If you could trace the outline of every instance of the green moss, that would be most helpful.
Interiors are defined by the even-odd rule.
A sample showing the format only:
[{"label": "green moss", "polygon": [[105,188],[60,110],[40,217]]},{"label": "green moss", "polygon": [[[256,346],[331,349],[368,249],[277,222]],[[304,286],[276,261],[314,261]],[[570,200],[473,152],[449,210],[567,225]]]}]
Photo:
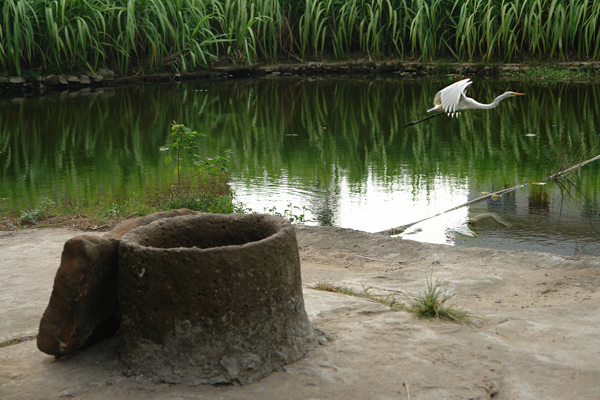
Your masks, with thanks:
[{"label": "green moss", "polygon": [[519,81],[551,84],[560,83],[573,83],[588,82],[600,77],[596,70],[583,68],[576,69],[566,68],[552,64],[546,65],[534,66],[516,71],[505,71],[501,73],[501,77]]}]

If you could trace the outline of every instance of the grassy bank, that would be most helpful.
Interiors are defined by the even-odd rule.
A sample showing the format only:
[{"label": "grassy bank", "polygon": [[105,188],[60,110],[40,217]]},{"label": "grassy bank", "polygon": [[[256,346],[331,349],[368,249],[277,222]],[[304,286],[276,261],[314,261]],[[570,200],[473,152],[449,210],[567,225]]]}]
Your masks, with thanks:
[{"label": "grassy bank", "polygon": [[148,198],[138,194],[134,194],[126,200],[118,202],[111,202],[101,199],[95,202],[77,202],[58,204],[48,198],[41,199],[40,203],[34,208],[23,210],[17,213],[6,213],[0,214],[0,230],[10,230],[31,228],[66,227],[87,230],[109,230],[124,219],[148,215],[156,212],[174,209],[185,208],[196,211],[231,214],[229,213],[252,211],[245,208],[243,204],[236,201],[233,193],[220,193],[214,190],[206,189],[194,189],[180,192],[176,190],[158,197]]},{"label": "grassy bank", "polygon": [[412,59],[429,61],[440,58],[459,61],[492,61],[513,62],[523,60],[600,60],[600,0],[259,0],[4,0],[0,8],[0,73],[22,75],[24,70],[71,71],[109,67],[128,74],[150,71],[190,71],[220,60],[236,63],[273,62],[290,60],[345,59],[357,54],[374,59]]},{"label": "grassy bank", "polygon": [[111,202],[101,199],[96,202],[78,202],[58,204],[49,198],[43,198],[36,207],[19,211],[18,213],[0,212],[0,231],[5,231],[36,228],[68,227],[81,230],[108,231],[122,221],[131,218],[144,216],[158,212],[184,208],[199,212],[229,214],[236,213],[261,213],[275,215],[286,219],[293,223],[303,224],[307,221],[304,214],[307,208],[294,206],[290,203],[286,209],[279,211],[276,207],[266,208],[262,210],[253,210],[237,200],[234,193],[229,190],[224,194],[222,185],[211,187],[191,189],[181,191],[176,190],[154,198],[148,198],[136,193],[126,200],[118,202]]}]

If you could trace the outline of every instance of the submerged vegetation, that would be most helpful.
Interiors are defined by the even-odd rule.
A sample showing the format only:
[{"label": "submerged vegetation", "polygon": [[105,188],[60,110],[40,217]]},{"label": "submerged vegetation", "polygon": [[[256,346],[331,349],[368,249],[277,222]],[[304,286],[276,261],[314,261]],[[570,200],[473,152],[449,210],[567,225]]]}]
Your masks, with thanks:
[{"label": "submerged vegetation", "polygon": [[344,59],[359,53],[370,58],[418,59],[428,61],[440,58],[463,61],[480,61],[563,60],[567,59],[600,60],[600,0],[275,0],[4,0],[0,7],[0,70],[14,75],[30,69],[59,70],[95,69],[105,66],[127,73],[164,70],[189,71],[223,59],[234,63],[273,62],[289,60]]}]

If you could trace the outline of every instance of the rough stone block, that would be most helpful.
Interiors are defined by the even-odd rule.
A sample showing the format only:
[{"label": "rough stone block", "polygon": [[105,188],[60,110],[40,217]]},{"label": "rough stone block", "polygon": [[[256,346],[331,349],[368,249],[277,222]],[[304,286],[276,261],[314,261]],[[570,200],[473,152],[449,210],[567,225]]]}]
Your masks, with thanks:
[{"label": "rough stone block", "polygon": [[43,83],[48,86],[52,86],[59,85],[60,83],[59,78],[55,75],[49,75],[45,77],[44,76]]},{"label": "rough stone block", "polygon": [[87,75],[83,74],[79,76],[79,80],[82,85],[89,85],[91,83],[90,79]]},{"label": "rough stone block", "polygon": [[113,334],[119,329],[119,318],[117,311],[118,292],[117,288],[118,272],[118,244],[121,236],[133,229],[160,219],[183,215],[195,214],[195,211],[180,209],[161,212],[125,221],[118,225],[110,232],[101,237],[89,235],[81,235],[67,241],[64,247],[59,268],[55,277],[54,288],[47,308],[41,320],[37,340],[38,348],[45,353],[59,357],[71,354],[82,348],[90,346],[103,338]]},{"label": "rough stone block", "polygon": [[45,353],[59,357],[67,355],[96,342],[102,338],[113,334],[118,330],[119,322],[116,313],[118,286],[117,286],[118,240],[88,235],[81,235],[67,241],[64,246],[59,269],[55,277],[54,285],[49,304],[41,320],[37,341],[38,348]]},{"label": "rough stone block", "polygon": [[105,69],[104,68],[100,68],[99,70],[98,68],[98,74],[103,76],[106,77],[114,77],[115,75],[114,71]]}]

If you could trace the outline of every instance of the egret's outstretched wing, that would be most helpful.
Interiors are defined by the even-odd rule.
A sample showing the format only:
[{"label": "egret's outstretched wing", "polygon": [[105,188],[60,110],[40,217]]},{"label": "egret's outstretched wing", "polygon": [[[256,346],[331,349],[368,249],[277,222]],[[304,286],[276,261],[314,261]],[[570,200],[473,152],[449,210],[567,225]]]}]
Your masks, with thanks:
[{"label": "egret's outstretched wing", "polygon": [[[460,102],[465,95],[465,91],[472,82],[469,78],[462,80],[457,82],[445,88],[438,92],[439,96],[440,104],[443,110],[449,115],[453,115],[459,110],[459,106]],[[437,94],[434,101],[438,98]]]},{"label": "egret's outstretched wing", "polygon": [[434,97],[434,102],[433,100],[434,107],[426,111],[429,112],[440,110],[441,112],[442,106],[441,94],[442,90],[438,91]]},{"label": "egret's outstretched wing", "polygon": [[434,116],[444,113],[451,117],[458,116],[459,111],[476,109],[483,110],[487,110],[495,108],[503,100],[510,97],[519,96],[525,94],[510,91],[506,92],[495,98],[493,102],[489,104],[480,103],[473,99],[466,96],[465,92],[472,82],[469,78],[456,82],[437,92],[434,98],[434,107],[426,111],[435,113],[433,115],[419,121],[410,123],[404,126],[411,126],[426,120]]}]

